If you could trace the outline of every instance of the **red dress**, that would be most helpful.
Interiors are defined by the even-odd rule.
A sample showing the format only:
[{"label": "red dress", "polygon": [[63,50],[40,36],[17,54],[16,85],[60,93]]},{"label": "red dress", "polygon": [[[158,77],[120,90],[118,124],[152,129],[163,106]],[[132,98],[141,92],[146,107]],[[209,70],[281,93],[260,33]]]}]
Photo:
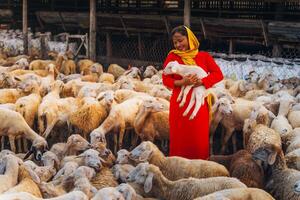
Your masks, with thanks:
[{"label": "red dress", "polygon": [[[193,110],[193,107],[189,114],[185,117],[182,116],[190,100],[191,94],[192,89],[187,97],[187,100],[184,106],[181,109],[176,101],[176,100],[180,92],[180,87],[174,86],[174,80],[180,80],[182,77],[178,75],[163,75],[163,84],[168,87],[172,89],[172,95],[170,101],[169,124],[170,122],[170,149],[169,156],[179,156],[184,157],[190,159],[207,159],[209,156],[209,113],[208,106],[207,102],[202,106],[196,116],[193,120],[189,120],[189,117]],[[216,83],[223,79],[223,75],[220,69],[217,65],[212,57],[206,52],[199,52],[194,59],[197,65],[207,72],[209,75],[202,79],[203,84],[207,89],[211,87]],[[181,58],[177,55],[171,52],[167,57],[164,63],[163,68],[171,61],[177,61],[181,64],[184,64]]]}]

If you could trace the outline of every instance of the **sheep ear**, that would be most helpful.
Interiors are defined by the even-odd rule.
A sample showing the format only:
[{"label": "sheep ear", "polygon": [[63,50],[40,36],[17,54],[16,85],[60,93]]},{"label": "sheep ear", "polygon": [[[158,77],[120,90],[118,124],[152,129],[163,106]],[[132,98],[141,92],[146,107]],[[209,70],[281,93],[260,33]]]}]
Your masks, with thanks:
[{"label": "sheep ear", "polygon": [[128,75],[131,71],[132,73],[132,69],[130,69],[126,71],[125,70],[124,75]]},{"label": "sheep ear", "polygon": [[97,98],[97,101],[101,101],[104,97],[104,93],[100,93]]},{"label": "sheep ear", "polygon": [[18,81],[22,81],[19,77],[15,76],[14,79]]},{"label": "sheep ear", "polygon": [[269,117],[273,119],[277,117],[272,113],[274,112],[268,111],[268,113]]},{"label": "sheep ear", "polygon": [[267,162],[268,158],[268,154],[267,150],[263,148],[260,148],[256,150],[252,155],[253,158],[256,159],[260,160],[264,162]]},{"label": "sheep ear", "polygon": [[144,184],[144,190],[147,194],[148,193],[151,191],[152,187],[152,182],[154,174],[151,172],[149,172]]},{"label": "sheep ear", "polygon": [[275,152],[271,153],[268,157],[268,160],[267,161],[269,165],[273,165],[275,163],[277,155],[277,152]]}]

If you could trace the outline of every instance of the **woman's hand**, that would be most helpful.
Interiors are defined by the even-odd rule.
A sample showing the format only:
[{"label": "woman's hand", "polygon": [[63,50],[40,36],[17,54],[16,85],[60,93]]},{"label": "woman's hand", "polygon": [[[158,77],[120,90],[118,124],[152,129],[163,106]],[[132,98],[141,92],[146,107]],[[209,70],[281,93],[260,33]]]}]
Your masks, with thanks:
[{"label": "woman's hand", "polygon": [[196,85],[195,83],[193,87],[197,87],[203,85],[203,84],[201,79],[198,79]]},{"label": "woman's hand", "polygon": [[[174,82],[176,86],[180,86],[193,85],[198,84],[200,79],[197,78],[197,75],[186,75],[188,76],[184,76],[181,80],[177,80]],[[201,83],[202,85],[202,82]]]}]

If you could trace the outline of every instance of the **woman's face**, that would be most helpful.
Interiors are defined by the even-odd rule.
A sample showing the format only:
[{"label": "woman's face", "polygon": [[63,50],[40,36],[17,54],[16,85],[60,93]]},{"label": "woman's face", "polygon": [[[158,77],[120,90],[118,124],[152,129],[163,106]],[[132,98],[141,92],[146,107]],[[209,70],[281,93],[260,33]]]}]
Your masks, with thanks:
[{"label": "woman's face", "polygon": [[176,32],[173,36],[172,38],[174,46],[177,50],[184,51],[188,50],[189,49],[189,45],[187,36],[185,36],[180,33]]}]

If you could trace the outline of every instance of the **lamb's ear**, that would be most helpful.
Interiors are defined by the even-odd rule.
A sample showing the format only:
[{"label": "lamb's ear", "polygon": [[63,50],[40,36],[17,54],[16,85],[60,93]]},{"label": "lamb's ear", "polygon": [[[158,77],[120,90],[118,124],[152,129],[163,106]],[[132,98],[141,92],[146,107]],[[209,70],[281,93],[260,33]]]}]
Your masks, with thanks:
[{"label": "lamb's ear", "polygon": [[256,150],[252,155],[253,158],[256,159],[260,160],[264,162],[267,162],[268,160],[268,154],[267,150],[263,148],[260,148]]},{"label": "lamb's ear", "polygon": [[15,76],[14,79],[17,81],[22,81],[19,77]]},{"label": "lamb's ear", "polygon": [[154,174],[151,172],[149,172],[144,184],[144,190],[147,194],[148,193],[151,191],[152,187],[152,182]]},{"label": "lamb's ear", "polygon": [[100,93],[97,97],[97,101],[101,101],[104,97],[104,93]]}]

